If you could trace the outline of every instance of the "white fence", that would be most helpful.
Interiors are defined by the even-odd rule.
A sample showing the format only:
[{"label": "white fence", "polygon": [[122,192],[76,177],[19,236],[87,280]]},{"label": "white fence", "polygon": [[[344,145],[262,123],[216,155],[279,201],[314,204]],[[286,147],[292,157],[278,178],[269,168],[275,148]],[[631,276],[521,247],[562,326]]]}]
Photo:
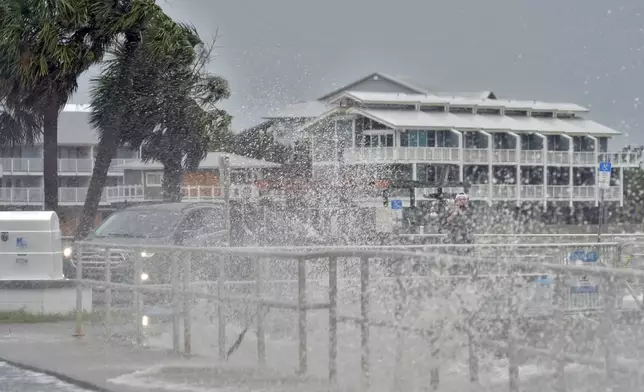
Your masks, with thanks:
[{"label": "white fence", "polygon": [[[146,295],[171,304],[172,346],[175,351],[192,352],[193,316],[195,301],[205,299],[215,311],[218,353],[222,360],[227,359],[227,332],[232,313],[251,307],[245,324],[255,326],[257,362],[265,364],[270,343],[266,331],[275,323],[281,323],[287,336],[297,341],[297,371],[304,375],[322,341],[319,331],[327,334],[321,361],[328,364],[327,375],[331,384],[343,383],[373,391],[384,385],[392,385],[394,391],[422,389],[418,384],[439,386],[439,365],[449,360],[450,341],[462,342],[467,349],[466,361],[469,374],[465,382],[479,384],[479,359],[487,349],[506,353],[509,391],[518,392],[520,385],[519,369],[530,357],[548,361],[554,370],[547,382],[555,391],[566,391],[566,370],[571,363],[594,367],[601,375],[602,387],[610,388],[630,381],[623,374],[635,374],[641,369],[637,358],[617,358],[615,342],[619,340],[612,327],[618,322],[625,282],[639,284],[644,278],[644,271],[615,267],[621,258],[622,244],[611,243],[519,244],[461,246],[435,245],[376,247],[287,248],[193,248],[169,246],[134,246],[115,243],[100,245],[106,257],[104,266],[112,266],[111,253],[119,251],[132,263],[103,270],[103,274],[92,279],[85,275],[82,263],[77,263],[77,309],[83,309],[82,286],[105,288],[106,313],[105,324],[108,331],[114,326],[111,304],[113,290],[133,292],[135,335],[138,342],[143,340],[141,320],[143,313],[142,297]],[[566,325],[577,312],[594,313],[601,327],[588,333],[603,344],[599,358],[585,356],[584,348],[562,343],[581,332]],[[351,334],[340,327],[347,324],[357,326],[359,336],[351,335],[359,345],[353,350],[345,339]],[[374,358],[384,348],[394,350],[387,358],[394,359],[390,368]],[[284,313],[267,323],[268,310],[295,311],[294,320]],[[548,337],[532,345],[539,335],[533,328],[545,316],[546,322],[542,333]],[[82,335],[83,312],[77,313],[77,335]],[[323,323],[318,317],[321,310],[328,310],[328,317]],[[77,252],[96,244],[79,242]],[[154,274],[168,277],[152,284]],[[572,290],[576,287],[595,287],[594,291]],[[251,259],[248,271],[238,268]],[[355,358],[356,372],[351,371],[351,358]],[[419,354],[413,348],[419,345],[424,346]],[[338,367],[339,356],[346,362]]]}]

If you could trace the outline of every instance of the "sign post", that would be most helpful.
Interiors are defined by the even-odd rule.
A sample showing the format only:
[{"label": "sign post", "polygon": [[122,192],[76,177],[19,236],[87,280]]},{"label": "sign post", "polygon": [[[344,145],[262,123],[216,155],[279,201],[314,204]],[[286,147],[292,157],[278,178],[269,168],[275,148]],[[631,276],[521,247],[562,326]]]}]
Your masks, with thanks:
[{"label": "sign post", "polygon": [[600,191],[599,212],[598,233],[598,237],[597,241],[601,243],[601,236],[602,228],[605,212],[604,200],[605,198],[605,190],[610,188],[610,183],[612,168],[612,162],[599,162],[598,179],[598,187]]}]

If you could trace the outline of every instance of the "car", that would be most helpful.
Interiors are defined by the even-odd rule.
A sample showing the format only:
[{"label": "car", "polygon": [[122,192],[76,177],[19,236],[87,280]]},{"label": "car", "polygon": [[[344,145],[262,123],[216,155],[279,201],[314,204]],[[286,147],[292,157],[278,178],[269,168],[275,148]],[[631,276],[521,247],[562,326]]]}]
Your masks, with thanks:
[{"label": "car", "polygon": [[[71,255],[71,265],[75,267],[78,260],[82,260],[83,279],[101,280],[105,278],[106,244],[141,245],[169,245],[195,247],[227,246],[228,242],[225,208],[224,204],[215,202],[187,203],[179,202],[175,203],[147,204],[127,207],[112,214],[84,240],[82,247],[72,244],[72,248],[66,248],[62,253]],[[144,283],[155,283],[159,284],[170,283],[170,265],[169,252],[156,252],[152,249],[148,250],[144,248],[137,251],[115,247],[109,249],[111,281],[118,283],[131,283],[135,281],[134,272],[134,261],[138,255],[141,259],[143,268],[139,279]],[[202,259],[193,266],[193,276],[203,273],[211,275],[203,278],[214,278],[217,269],[210,263],[205,264],[204,258],[212,258],[212,255],[202,255]],[[73,270],[70,275],[76,275]]]}]

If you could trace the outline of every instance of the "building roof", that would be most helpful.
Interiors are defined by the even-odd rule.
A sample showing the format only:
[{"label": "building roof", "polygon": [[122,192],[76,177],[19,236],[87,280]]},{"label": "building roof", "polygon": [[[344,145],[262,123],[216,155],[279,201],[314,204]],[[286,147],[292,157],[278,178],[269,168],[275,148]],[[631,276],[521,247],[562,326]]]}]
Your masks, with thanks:
[{"label": "building roof", "polygon": [[348,111],[365,116],[392,128],[415,129],[444,129],[530,132],[550,134],[588,135],[597,136],[615,136],[621,134],[617,131],[604,126],[594,121],[580,118],[567,119],[532,117],[492,115],[461,114],[438,112],[432,112],[393,110],[359,109],[355,108]]},{"label": "building roof", "polygon": [[417,93],[423,94],[430,92],[424,88],[413,83],[408,82],[379,72],[375,72],[366,76],[332,91],[317,99],[320,101],[324,101],[338,94],[370,79],[379,78],[387,80],[390,82],[406,88]]},{"label": "building roof", "polygon": [[346,91],[331,100],[331,104],[339,102],[343,99],[350,99],[363,104],[404,104],[437,105],[468,106],[486,108],[501,108],[515,110],[552,111],[573,112],[577,112],[581,113],[588,112],[588,109],[573,103],[558,103],[535,101],[529,101],[498,99],[471,98],[456,96],[441,96],[430,94],[414,94],[392,93],[350,91]]},{"label": "building roof", "polygon": [[[199,169],[219,169],[219,161],[221,157],[227,155],[230,161],[230,165],[232,169],[250,169],[273,168],[279,167],[282,165],[276,163],[247,157],[225,152],[210,152],[200,164]],[[127,170],[140,170],[144,171],[153,170],[163,170],[163,165],[158,162],[144,162],[139,160],[127,163],[117,166],[117,168]]]},{"label": "building roof", "polygon": [[301,102],[289,105],[264,117],[264,118],[269,119],[292,118],[314,118],[322,115],[334,107],[333,105],[330,105],[323,101],[309,101],[307,102]]}]

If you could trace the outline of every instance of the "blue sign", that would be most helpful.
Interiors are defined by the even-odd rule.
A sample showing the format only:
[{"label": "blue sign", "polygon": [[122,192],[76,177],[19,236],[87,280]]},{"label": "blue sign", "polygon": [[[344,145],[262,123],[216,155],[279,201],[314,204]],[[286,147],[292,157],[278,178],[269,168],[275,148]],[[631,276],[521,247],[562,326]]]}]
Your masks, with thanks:
[{"label": "blue sign", "polygon": [[21,248],[27,248],[27,244],[26,240],[22,237],[18,237],[17,239],[16,237],[16,247]]},{"label": "blue sign", "polygon": [[576,250],[569,254],[568,259],[571,261],[579,261],[591,263],[597,262],[599,260],[599,256],[597,252],[593,251],[589,252],[587,252],[583,250]]},{"label": "blue sign", "polygon": [[536,278],[536,280],[535,280],[537,284],[546,285],[551,285],[553,282],[553,278],[546,275],[544,275]]},{"label": "blue sign", "polygon": [[580,286],[578,287],[571,287],[571,292],[572,294],[576,294],[589,293],[594,294],[598,292],[598,286]]},{"label": "blue sign", "polygon": [[403,208],[403,204],[402,200],[391,200],[391,209],[394,210],[399,210]]},{"label": "blue sign", "polygon": [[610,173],[612,170],[612,163],[610,162],[600,162],[599,165],[599,172],[605,172]]}]

